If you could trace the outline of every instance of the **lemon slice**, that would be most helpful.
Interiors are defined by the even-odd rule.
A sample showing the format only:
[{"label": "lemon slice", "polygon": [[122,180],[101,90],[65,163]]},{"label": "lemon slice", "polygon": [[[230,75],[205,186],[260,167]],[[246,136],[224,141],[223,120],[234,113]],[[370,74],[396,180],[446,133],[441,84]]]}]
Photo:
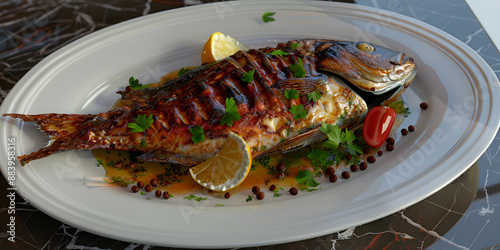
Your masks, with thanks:
[{"label": "lemon slice", "polygon": [[210,37],[204,46],[202,53],[201,58],[202,63],[209,63],[217,61],[225,58],[232,55],[240,50],[248,50],[245,46],[235,39],[230,36],[224,34],[219,32],[214,32]]},{"label": "lemon slice", "polygon": [[250,170],[252,161],[250,149],[245,140],[237,134],[230,132],[224,144],[217,154],[213,157],[204,162],[189,169],[189,171],[192,177],[197,183],[206,188],[215,191],[225,191],[233,188],[241,184],[248,174]]}]

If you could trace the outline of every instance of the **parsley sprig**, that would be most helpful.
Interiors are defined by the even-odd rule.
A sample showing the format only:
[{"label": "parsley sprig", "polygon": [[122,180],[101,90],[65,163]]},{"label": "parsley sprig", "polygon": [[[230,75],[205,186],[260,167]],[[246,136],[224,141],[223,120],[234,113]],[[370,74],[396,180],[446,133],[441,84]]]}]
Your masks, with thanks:
[{"label": "parsley sprig", "polygon": [[290,69],[295,77],[301,77],[301,78],[305,77],[306,73],[303,62],[301,59],[302,58],[297,58],[298,62],[299,63],[297,63],[290,65]]},{"label": "parsley sprig", "polygon": [[275,19],[271,16],[273,16],[277,13],[275,12],[265,12],[262,16],[262,18],[263,22],[268,23],[266,22],[275,21]]},{"label": "parsley sprig", "polygon": [[146,117],[146,115],[138,115],[138,116],[135,121],[137,122],[135,123],[128,123],[127,127],[132,129],[131,131],[132,133],[141,132],[145,131],[146,129],[150,127],[150,126],[154,121],[152,114]]},{"label": "parsley sprig", "polygon": [[198,125],[196,125],[191,128],[189,128],[189,130],[193,136],[192,139],[192,141],[196,144],[200,142],[203,142],[205,138],[204,131],[202,127]]},{"label": "parsley sprig", "polygon": [[311,101],[312,100],[313,102],[317,102],[321,97],[321,93],[318,92],[318,91],[314,91],[308,94],[307,95],[307,100]]},{"label": "parsley sprig", "polygon": [[184,197],[183,199],[190,200],[194,200],[198,202],[201,202],[202,200],[206,200],[209,198],[205,198],[191,194],[189,195]]},{"label": "parsley sprig", "polygon": [[291,105],[289,111],[294,115],[294,119],[297,120],[301,119],[302,118],[306,118],[308,113],[308,110],[304,108],[305,107],[301,104],[299,105]]},{"label": "parsley sprig", "polygon": [[229,97],[231,98],[226,98],[226,108],[225,113],[222,119],[221,118],[221,123],[222,125],[226,124],[228,126],[232,126],[233,124],[233,122],[238,121],[242,118],[241,117],[237,110],[237,105],[236,107],[235,101],[233,97]]},{"label": "parsley sprig", "polygon": [[274,51],[269,54],[271,55],[278,56],[282,57],[280,56],[284,56],[289,55],[289,53],[284,51],[280,49],[276,50],[274,50]]},{"label": "parsley sprig", "polygon": [[313,167],[317,168],[322,169],[322,170],[328,166],[333,165],[333,161],[329,160],[329,159],[332,154],[330,151],[321,149],[319,148],[314,148],[308,152],[307,157],[308,158],[310,159],[313,166]]},{"label": "parsley sprig", "polygon": [[255,68],[254,67],[251,71],[245,72],[242,74],[242,78],[241,79],[243,82],[250,83],[254,80],[254,77],[253,76],[255,72]]},{"label": "parsley sprig", "polygon": [[298,171],[296,176],[295,179],[299,185],[299,186],[312,187],[316,187],[320,184],[315,180],[314,174],[309,170],[302,170]]},{"label": "parsley sprig", "polygon": [[129,86],[130,86],[132,90],[137,90],[144,89],[147,87],[140,83],[139,84],[139,80],[134,78],[133,76],[129,78]]},{"label": "parsley sprig", "polygon": [[287,99],[291,100],[289,99],[298,99],[299,97],[297,89],[285,89],[284,91],[284,95]]},{"label": "parsley sprig", "polygon": [[183,75],[189,71],[191,69],[187,68],[183,68],[185,67],[182,68],[178,71],[177,76],[179,76]]},{"label": "parsley sprig", "polygon": [[328,138],[324,143],[323,141],[323,146],[334,151],[334,152],[338,152],[339,148],[347,150],[351,155],[356,155],[357,153],[361,154],[363,153],[361,148],[353,142],[357,139],[351,131],[347,130],[343,131],[337,126],[330,124],[322,123],[320,130],[322,132],[328,136]]}]

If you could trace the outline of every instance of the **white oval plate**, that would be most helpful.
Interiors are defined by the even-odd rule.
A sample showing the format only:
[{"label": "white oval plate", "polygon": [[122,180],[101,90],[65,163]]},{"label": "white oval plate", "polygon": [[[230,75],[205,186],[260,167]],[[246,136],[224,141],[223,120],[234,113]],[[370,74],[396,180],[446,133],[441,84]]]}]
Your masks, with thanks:
[{"label": "white oval plate", "polygon": [[[135,19],[104,29],[78,40],[48,56],[21,79],[2,104],[0,113],[96,113],[108,110],[118,97],[115,92],[124,88],[130,76],[138,77],[143,83],[154,82],[165,73],[184,66],[199,65],[201,49],[209,35],[216,31],[229,34],[251,47],[273,46],[280,41],[303,38],[326,38],[344,40],[363,40],[406,52],[415,59],[419,70],[416,78],[404,95],[405,101],[412,110],[401,126],[415,125],[416,131],[409,136],[399,138],[394,151],[377,158],[377,162],[366,171],[353,174],[351,179],[333,184],[322,184],[322,189],[313,193],[302,192],[292,198],[287,194],[275,199],[270,192],[263,201],[244,202],[249,193],[241,193],[227,200],[214,198],[198,202],[175,197],[167,200],[153,198],[148,200],[119,188],[100,188],[89,185],[87,181],[104,177],[103,169],[95,167],[95,160],[88,151],[59,153],[31,163],[24,167],[16,166],[16,186],[20,194],[36,207],[54,218],[96,234],[121,240],[158,245],[190,247],[228,247],[265,245],[299,240],[327,234],[375,220],[418,202],[446,185],[467,169],[484,151],[492,141],[500,124],[499,83],[492,70],[475,52],[453,37],[431,26],[402,15],[356,5],[322,2],[247,2],[228,2],[178,9]],[[4,117],[0,121],[0,156],[3,174],[7,177],[7,138],[16,138],[15,151],[18,155],[30,153],[47,143],[34,126]],[[260,18],[265,11],[276,11],[275,22],[263,23]],[[418,106],[423,101],[429,103],[430,109],[422,112]]]}]

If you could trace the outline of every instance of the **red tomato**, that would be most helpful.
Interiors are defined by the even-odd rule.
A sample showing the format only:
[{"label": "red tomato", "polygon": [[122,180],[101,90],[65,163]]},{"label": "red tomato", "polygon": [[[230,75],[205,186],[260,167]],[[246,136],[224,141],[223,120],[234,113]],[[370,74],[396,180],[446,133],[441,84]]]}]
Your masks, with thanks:
[{"label": "red tomato", "polygon": [[384,142],[387,138],[389,134],[394,123],[396,114],[392,108],[384,106],[376,106],[369,110],[366,117],[364,121],[363,130],[363,137],[367,144],[372,147],[380,147]]}]

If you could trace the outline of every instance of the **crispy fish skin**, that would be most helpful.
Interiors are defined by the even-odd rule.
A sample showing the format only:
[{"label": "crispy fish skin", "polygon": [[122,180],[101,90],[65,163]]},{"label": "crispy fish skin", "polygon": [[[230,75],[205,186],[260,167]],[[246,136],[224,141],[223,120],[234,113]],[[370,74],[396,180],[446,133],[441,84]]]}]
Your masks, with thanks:
[{"label": "crispy fish skin", "polygon": [[[409,83],[414,76],[415,67],[411,58],[401,59],[401,65],[389,61],[400,52],[380,48],[385,54],[369,54],[355,49],[357,43],[306,39],[280,44],[275,48],[252,49],[246,52],[240,51],[228,58],[214,63],[201,66],[156,88],[136,90],[127,89],[119,92],[124,100],[129,100],[129,105],[96,115],[42,114],[38,115],[3,114],[12,117],[37,122],[50,138],[50,144],[36,152],[18,157],[21,165],[60,151],[87,149],[112,149],[142,152],[145,160],[195,165],[214,155],[222,145],[229,131],[237,133],[245,139],[251,148],[258,149],[251,153],[253,157],[285,151],[304,146],[324,138],[317,128],[322,122],[336,124],[344,128],[350,127],[362,121],[367,109],[365,101],[340,80],[323,74],[317,70],[335,72],[351,82],[361,82],[368,78],[376,79],[374,86],[382,86],[381,82],[389,80],[402,86],[388,98],[395,98]],[[222,125],[221,120],[225,112],[225,99],[233,97],[241,118],[231,126]],[[154,122],[143,132],[132,133],[128,126],[140,115],[152,115]],[[205,141],[194,144],[189,129],[197,125],[205,131]],[[309,112],[305,119],[295,119],[289,107],[301,105]],[[397,82],[388,78],[384,79],[383,74],[391,74],[397,70],[401,71],[401,67],[407,71]],[[295,76],[290,66],[303,62],[305,77]],[[296,89],[299,95],[297,99],[289,100],[284,96],[285,89]],[[317,91],[323,94],[318,102],[307,99],[306,94]],[[252,82],[241,81],[243,74],[255,69]],[[289,55],[270,55],[279,49]],[[379,90],[372,86],[370,90],[374,92]],[[360,63],[364,68],[358,71]],[[294,44],[301,44],[296,49]]]}]

